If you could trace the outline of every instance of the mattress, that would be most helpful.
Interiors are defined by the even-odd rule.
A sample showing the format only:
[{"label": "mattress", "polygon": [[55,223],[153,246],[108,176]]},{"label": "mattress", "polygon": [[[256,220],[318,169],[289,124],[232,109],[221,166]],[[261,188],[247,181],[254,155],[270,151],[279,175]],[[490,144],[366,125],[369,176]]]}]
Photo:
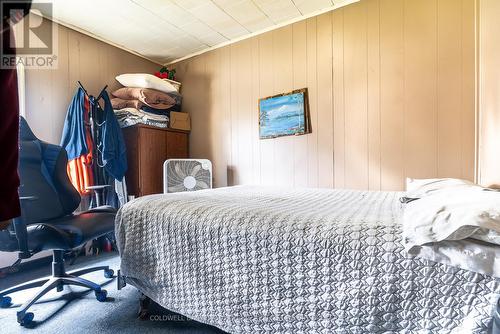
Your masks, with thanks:
[{"label": "mattress", "polygon": [[419,333],[484,333],[491,327],[495,304],[500,295],[500,282],[493,277],[409,255],[401,244],[402,227],[399,220],[401,214],[400,193],[344,190],[292,189],[241,186],[194,192],[142,197],[127,204],[119,211],[116,222],[116,233],[121,259],[121,269],[128,281],[165,308],[232,333],[387,333],[396,332]]}]

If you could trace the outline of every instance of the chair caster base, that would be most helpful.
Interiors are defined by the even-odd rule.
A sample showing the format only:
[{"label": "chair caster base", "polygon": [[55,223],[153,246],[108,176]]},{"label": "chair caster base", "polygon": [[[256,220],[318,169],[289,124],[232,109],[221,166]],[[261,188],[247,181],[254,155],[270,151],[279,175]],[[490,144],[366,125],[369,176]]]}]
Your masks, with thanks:
[{"label": "chair caster base", "polygon": [[111,269],[106,269],[108,270],[104,270],[104,277],[107,278],[113,278],[114,276],[114,271]]},{"label": "chair caster base", "polygon": [[68,273],[65,271],[63,254],[63,250],[54,250],[53,255],[52,272],[52,276],[48,278],[40,279],[29,282],[0,291],[0,308],[9,308],[12,304],[12,299],[9,295],[16,292],[38,287],[40,288],[33,297],[22,305],[17,313],[17,322],[22,326],[29,327],[32,322],[35,315],[27,310],[51,290],[63,291],[65,286],[77,286],[90,289],[95,293],[95,297],[99,302],[103,302],[107,301],[107,291],[102,289],[100,285],[79,276],[103,270],[105,278],[114,278],[114,271],[107,266],[101,266],[83,269]]},{"label": "chair caster base", "polygon": [[11,297],[5,296],[6,297],[1,297],[0,302],[0,308],[8,308],[12,305],[12,301]]},{"label": "chair caster base", "polygon": [[18,313],[17,318],[18,323],[22,326],[29,326],[32,322],[34,318],[34,314],[30,312],[24,313],[23,311],[22,313]]},{"label": "chair caster base", "polygon": [[107,299],[107,291],[103,289],[100,290],[95,292],[95,296],[98,301],[101,302],[105,302]]}]

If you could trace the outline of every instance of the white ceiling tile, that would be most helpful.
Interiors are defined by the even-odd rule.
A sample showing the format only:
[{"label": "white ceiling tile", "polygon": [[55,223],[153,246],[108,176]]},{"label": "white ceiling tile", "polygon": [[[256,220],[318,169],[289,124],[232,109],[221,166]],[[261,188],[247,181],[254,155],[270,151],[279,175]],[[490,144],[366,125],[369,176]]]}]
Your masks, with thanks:
[{"label": "white ceiling tile", "polygon": [[330,0],[293,0],[294,4],[298,8],[302,15],[306,15],[332,6],[332,1]]},{"label": "white ceiling tile", "polygon": [[236,20],[248,30],[254,32],[267,28],[273,25],[273,22],[267,17],[265,13],[260,10],[253,1],[241,0],[237,1],[233,0],[214,0],[215,3],[220,7],[227,13]]},{"label": "white ceiling tile", "polygon": [[63,24],[138,53],[160,63],[180,58],[260,31],[271,29],[278,24],[291,20],[297,20],[316,11],[332,9],[336,6],[343,5],[353,2],[353,0],[34,0],[34,4],[49,2],[53,3],[53,12],[44,14]]},{"label": "white ceiling tile", "polygon": [[185,9],[198,19],[206,24],[213,29],[219,32],[220,34],[229,39],[239,37],[250,32],[242,26],[242,25],[230,16],[214,3],[209,0],[175,0],[176,4]]},{"label": "white ceiling tile", "polygon": [[228,39],[224,37],[224,36],[208,27],[207,25],[200,21],[193,21],[195,22],[190,22],[179,27],[184,31],[188,32],[209,46],[213,46],[223,42],[226,42]]},{"label": "white ceiling tile", "polygon": [[295,17],[301,16],[301,14],[297,8],[294,4],[292,0],[253,0],[266,15],[275,23],[279,23],[284,21],[289,20]]},{"label": "white ceiling tile", "polygon": [[208,45],[212,47],[220,44],[229,41],[229,40],[218,33],[211,33],[204,35],[200,36],[200,39],[206,43]]}]

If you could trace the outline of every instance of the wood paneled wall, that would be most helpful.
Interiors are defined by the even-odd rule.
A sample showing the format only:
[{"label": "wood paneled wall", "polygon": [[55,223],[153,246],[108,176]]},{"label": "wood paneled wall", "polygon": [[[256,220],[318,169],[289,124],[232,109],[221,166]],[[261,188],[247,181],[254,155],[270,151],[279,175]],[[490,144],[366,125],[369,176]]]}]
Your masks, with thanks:
[{"label": "wood paneled wall", "polygon": [[500,22],[498,18],[500,17],[500,1],[496,0],[481,0],[479,9],[480,15],[479,44],[479,112],[479,179],[482,185],[494,185],[500,188]]},{"label": "wood paneled wall", "polygon": [[109,85],[108,93],[121,85],[114,79],[117,74],[140,72],[152,73],[159,68],[159,65],[63,26],[54,23],[58,30],[58,68],[54,70],[25,69],[26,87],[26,117],[35,134],[40,138],[52,143],[59,143],[68,106],[78,86],[76,81],[80,80],[90,94],[97,95],[105,85]]},{"label": "wood paneled wall", "polygon": [[[184,109],[192,115],[191,157],[210,158],[214,164],[215,185],[254,184],[398,190],[403,189],[405,177],[458,177],[473,180],[475,171],[475,0],[363,0],[358,3],[188,59],[176,65],[178,76],[183,83]],[[262,140],[258,138],[258,98],[305,87],[309,89],[313,133],[302,136]]]}]

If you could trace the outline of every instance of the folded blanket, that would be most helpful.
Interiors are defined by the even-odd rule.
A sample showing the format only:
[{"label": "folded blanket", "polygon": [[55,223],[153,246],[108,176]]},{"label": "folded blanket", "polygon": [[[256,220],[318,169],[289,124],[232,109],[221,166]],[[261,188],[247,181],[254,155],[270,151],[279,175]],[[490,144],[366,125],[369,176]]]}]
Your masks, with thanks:
[{"label": "folded blanket", "polygon": [[111,102],[113,109],[117,110],[127,108],[132,108],[139,109],[144,105],[142,101],[136,100],[126,100],[119,98],[114,98],[110,100],[112,101]]},{"label": "folded blanket", "polygon": [[131,126],[137,124],[145,124],[164,128],[168,127],[169,118],[164,115],[160,115],[152,114],[133,108],[125,108],[120,110],[114,110],[115,115],[121,127],[126,127]]},{"label": "folded blanket", "polygon": [[127,114],[131,116],[139,117],[151,120],[168,122],[169,118],[169,117],[165,115],[154,114],[133,108],[123,108],[125,109],[118,110],[114,110],[115,114]]},{"label": "folded blanket", "polygon": [[137,100],[150,107],[157,109],[168,109],[176,104],[176,100],[168,94],[157,90],[144,88],[136,88],[124,87],[126,88],[121,88],[113,92],[112,95],[116,98],[124,100]]},{"label": "folded blanket", "polygon": [[170,116],[170,112],[175,111],[180,111],[180,109],[177,105],[167,109],[157,109],[149,107],[145,105],[143,105],[140,109],[143,111],[148,112],[152,114],[163,115]]}]

